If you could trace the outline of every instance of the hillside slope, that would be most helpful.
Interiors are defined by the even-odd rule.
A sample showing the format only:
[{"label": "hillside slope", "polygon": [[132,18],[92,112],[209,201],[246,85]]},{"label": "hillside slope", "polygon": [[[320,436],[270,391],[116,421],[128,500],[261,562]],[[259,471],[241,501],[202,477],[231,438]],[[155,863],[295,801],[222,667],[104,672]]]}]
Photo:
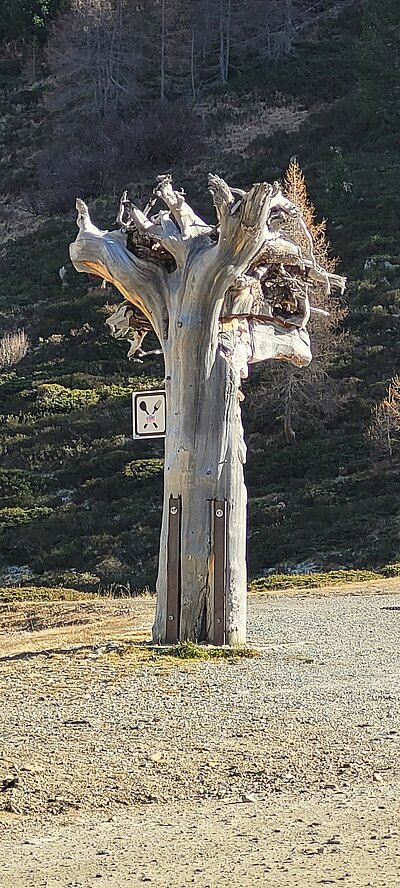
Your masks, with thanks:
[{"label": "hillside slope", "polygon": [[[281,178],[290,158],[296,154],[306,174],[310,194],[321,215],[327,215],[333,251],[341,257],[341,271],[349,275],[347,326],[352,335],[350,352],[332,362],[331,372],[342,383],[349,396],[336,417],[316,428],[306,420],[298,425],[295,446],[285,444],[277,414],[259,394],[269,383],[269,369],[257,368],[245,388],[244,417],[249,448],[247,474],[250,500],[249,559],[251,576],[306,563],[309,568],[372,567],[400,561],[399,465],[382,460],[377,464],[366,437],[371,408],[382,396],[398,365],[397,331],[400,307],[399,208],[400,165],[391,121],[370,121],[358,112],[354,84],[360,18],[358,3],[350,7],[300,45],[292,58],[269,68],[256,68],[201,102],[196,111],[206,126],[196,162],[180,162],[174,170],[175,179],[190,191],[192,202],[208,217],[211,211],[205,187],[207,169],[215,170],[241,188],[254,180]],[[3,330],[25,327],[32,343],[29,354],[14,370],[1,374],[0,475],[0,581],[62,583],[90,589],[115,584],[136,588],[154,584],[162,489],[162,445],[158,442],[140,442],[130,439],[130,391],[160,384],[163,372],[161,359],[147,359],[145,364],[127,363],[125,346],[110,339],[104,321],[119,297],[110,289],[103,291],[68,267],[67,287],[61,287],[57,269],[68,264],[68,244],[75,236],[74,211],[61,216],[37,211],[39,196],[33,161],[35,151],[45,144],[48,122],[42,101],[48,87],[46,79],[29,89],[7,65],[0,99],[1,159],[5,185],[1,199],[0,322]],[[116,194],[95,200],[93,214],[99,224],[110,228],[116,212]],[[145,176],[130,187],[140,201],[151,191],[151,179]]]}]

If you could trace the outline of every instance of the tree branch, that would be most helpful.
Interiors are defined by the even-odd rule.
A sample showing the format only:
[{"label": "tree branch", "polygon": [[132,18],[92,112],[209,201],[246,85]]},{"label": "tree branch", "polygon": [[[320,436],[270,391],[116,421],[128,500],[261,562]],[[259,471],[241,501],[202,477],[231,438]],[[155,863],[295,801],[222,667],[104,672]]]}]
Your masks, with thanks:
[{"label": "tree branch", "polygon": [[234,195],[226,182],[218,176],[210,173],[208,177],[208,189],[212,196],[214,205],[219,223],[222,224],[224,220],[235,203]]},{"label": "tree branch", "polygon": [[[265,239],[265,231],[273,189],[268,183],[260,183],[253,185],[249,192],[245,193],[236,201],[232,191],[226,182],[218,176],[209,174],[209,188],[211,192],[219,223],[219,237],[215,255],[217,257],[216,286],[224,284],[226,290],[238,275],[247,270],[261,249]],[[219,276],[223,274],[223,281],[219,281]]]},{"label": "tree branch", "polygon": [[[144,213],[127,199],[127,191],[124,191],[121,197],[119,212],[117,217],[117,221],[126,231],[134,227],[140,233],[151,239],[153,243],[162,245],[174,258],[177,264],[181,265],[186,255],[186,250],[182,246],[181,232],[173,220],[168,212],[164,211],[149,219],[145,211]],[[146,207],[150,210],[155,201],[151,201]]]},{"label": "tree branch", "polygon": [[[315,256],[313,239],[301,212],[300,208],[284,195],[278,183],[274,183],[274,192],[271,202],[271,209],[282,213],[296,219],[300,227],[308,246],[309,255],[306,259],[300,252],[303,267],[309,268],[309,279],[324,284],[326,295],[330,295],[332,287],[338,288],[343,296],[346,285],[346,278],[325,270],[317,261]],[[267,228],[266,241],[272,250],[288,250],[291,254],[300,249],[294,240],[280,231],[278,237],[270,237],[274,227],[272,223]]]},{"label": "tree branch", "polygon": [[169,175],[157,176],[158,183],[153,192],[165,203],[179,227],[183,241],[200,236],[208,235],[212,233],[213,229],[198,216],[186,201],[184,192],[175,191],[172,186],[172,176]]},{"label": "tree branch", "polygon": [[126,234],[117,231],[109,232],[98,229],[91,221],[87,205],[78,198],[75,204],[79,214],[77,221],[79,232],[75,241],[70,246],[70,258],[77,271],[97,275],[113,284],[126,299],[138,307],[149,320],[159,338],[163,338],[163,331],[167,314],[164,294],[168,291],[168,274],[162,267],[151,260],[145,261],[133,255],[126,249]]}]

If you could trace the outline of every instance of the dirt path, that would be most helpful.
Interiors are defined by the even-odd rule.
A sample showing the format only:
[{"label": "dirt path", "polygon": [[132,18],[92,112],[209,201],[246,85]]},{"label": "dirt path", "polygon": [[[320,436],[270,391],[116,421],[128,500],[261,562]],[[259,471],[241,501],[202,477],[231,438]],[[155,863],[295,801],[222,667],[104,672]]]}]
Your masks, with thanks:
[{"label": "dirt path", "polygon": [[106,820],[93,817],[64,825],[51,823],[38,829],[26,829],[26,838],[16,843],[5,841],[2,848],[0,879],[1,888],[61,888],[90,888],[105,885],[109,888],[131,888],[148,883],[159,888],[186,888],[191,885],[209,888],[232,885],[248,888],[255,886],[278,886],[282,888],[309,888],[322,885],[342,885],[348,888],[386,888],[397,885],[400,868],[400,852],[398,829],[400,811],[392,790],[380,787],[366,792],[360,790],[346,797],[328,791],[323,797],[311,795],[306,799],[268,799],[252,802],[204,801],[195,806],[188,804],[159,805]]},{"label": "dirt path", "polygon": [[237,662],[182,664],[138,661],[134,648],[121,649],[119,641],[143,637],[152,621],[152,600],[35,606],[0,611],[4,629],[0,642],[0,686],[4,705],[0,712],[0,888],[91,888],[103,884],[113,888],[130,888],[148,882],[157,886],[215,888],[224,885],[306,888],[324,884],[380,888],[397,886],[400,869],[399,742],[399,641],[400,599],[393,584],[387,589],[362,590],[363,594],[268,596],[250,599],[249,638],[262,650],[259,658]]}]

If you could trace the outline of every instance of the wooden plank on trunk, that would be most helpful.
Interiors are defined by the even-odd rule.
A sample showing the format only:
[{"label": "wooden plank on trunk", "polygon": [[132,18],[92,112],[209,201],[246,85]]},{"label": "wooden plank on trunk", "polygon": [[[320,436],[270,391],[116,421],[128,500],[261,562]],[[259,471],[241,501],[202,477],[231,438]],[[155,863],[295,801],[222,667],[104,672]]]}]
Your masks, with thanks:
[{"label": "wooden plank on trunk", "polygon": [[225,644],[226,636],[226,576],[227,504],[225,500],[215,500],[213,506],[213,534],[214,558],[214,644],[219,645]]},{"label": "wooden plank on trunk", "polygon": [[176,643],[179,639],[179,632],[181,601],[181,496],[176,497],[170,496],[169,501],[169,511],[167,551],[167,610],[166,643]]}]

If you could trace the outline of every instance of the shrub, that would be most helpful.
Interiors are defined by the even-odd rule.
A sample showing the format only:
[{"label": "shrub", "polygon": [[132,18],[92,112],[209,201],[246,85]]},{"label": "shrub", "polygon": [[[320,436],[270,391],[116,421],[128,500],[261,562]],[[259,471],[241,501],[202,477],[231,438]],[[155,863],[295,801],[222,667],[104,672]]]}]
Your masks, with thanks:
[{"label": "shrub", "polygon": [[53,601],[76,600],[80,600],[85,597],[83,592],[81,593],[75,589],[61,588],[49,588],[43,587],[29,586],[27,587],[0,587],[0,603],[11,603],[21,601]]},{"label": "shrub", "polygon": [[324,573],[298,574],[272,574],[269,576],[256,579],[251,581],[249,587],[250,591],[257,592],[295,588],[315,588],[352,583],[358,583],[373,580],[378,580],[383,578],[382,574],[373,571],[365,570],[338,570]]},{"label": "shrub", "polygon": [[[77,194],[97,196],[106,191],[123,188],[126,182],[144,175],[155,175],[159,168],[165,169],[187,157],[197,138],[201,138],[202,126],[200,118],[185,101],[178,101],[167,105],[153,101],[147,110],[142,109],[136,104],[126,107],[124,112],[118,113],[114,107],[102,118],[88,110],[82,115],[81,109],[66,130],[63,114],[59,116],[63,123],[58,133],[36,155],[35,162],[37,187],[35,209],[62,212],[70,209]],[[183,127],[187,138],[182,140],[181,135]],[[96,140],[91,136],[96,130]],[[62,95],[65,88],[62,84]]]},{"label": "shrub", "polygon": [[22,360],[27,354],[29,346],[29,341],[27,335],[24,330],[18,330],[18,331],[6,334],[0,341],[0,370],[14,366]]},{"label": "shrub", "polygon": [[0,499],[11,498],[18,498],[22,500],[33,495],[38,486],[38,479],[34,479],[31,473],[25,471],[20,469],[6,469],[0,469]]},{"label": "shrub", "polygon": [[129,463],[123,468],[122,473],[126,478],[129,478],[139,483],[143,483],[161,474],[163,470],[163,459],[144,459],[142,460],[135,460]]},{"label": "shrub", "polygon": [[55,412],[63,413],[83,409],[97,404],[101,396],[99,392],[92,389],[70,389],[58,384],[47,384],[39,384],[36,400],[36,404],[40,413]]},{"label": "shrub", "polygon": [[383,566],[381,570],[382,574],[387,577],[398,577],[400,574],[400,562],[392,562]]},{"label": "shrub", "polygon": [[53,509],[46,507],[38,507],[30,509],[25,509],[20,507],[0,508],[0,527],[16,527],[20,525],[29,524],[42,518],[45,518],[52,514]]},{"label": "shrub", "polygon": [[38,588],[43,586],[45,589],[56,588],[56,592],[59,587],[70,589],[77,594],[77,590],[84,593],[97,593],[99,588],[100,577],[93,573],[71,569],[63,571],[46,571],[42,574],[35,577],[35,581]]}]

